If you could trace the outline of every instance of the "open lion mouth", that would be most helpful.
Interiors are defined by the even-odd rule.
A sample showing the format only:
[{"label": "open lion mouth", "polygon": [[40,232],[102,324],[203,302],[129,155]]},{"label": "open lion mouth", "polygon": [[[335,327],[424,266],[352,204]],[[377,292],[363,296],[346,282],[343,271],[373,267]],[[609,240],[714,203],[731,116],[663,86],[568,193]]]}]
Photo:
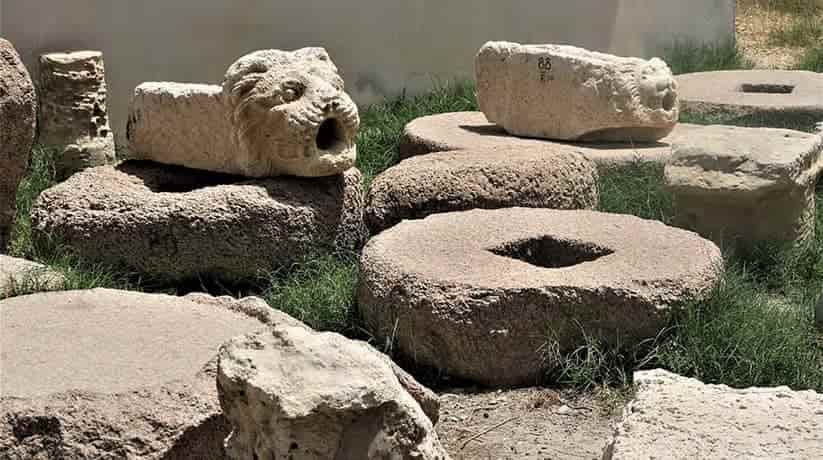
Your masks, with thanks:
[{"label": "open lion mouth", "polygon": [[329,118],[322,123],[318,129],[316,137],[316,145],[319,150],[327,151],[332,150],[337,150],[345,146],[345,132],[343,127],[337,119],[333,118]]}]

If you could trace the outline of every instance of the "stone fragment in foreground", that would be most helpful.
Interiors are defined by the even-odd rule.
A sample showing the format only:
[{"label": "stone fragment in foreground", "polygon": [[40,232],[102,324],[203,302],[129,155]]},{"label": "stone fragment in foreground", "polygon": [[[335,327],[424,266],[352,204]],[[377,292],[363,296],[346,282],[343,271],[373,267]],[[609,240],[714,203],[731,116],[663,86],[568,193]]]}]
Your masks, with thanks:
[{"label": "stone fragment in foreground", "polygon": [[115,147],[114,136],[109,124],[107,108],[107,88],[105,78],[105,67],[102,53],[97,50],[45,54],[40,57],[40,111],[39,144],[59,149],[57,164],[58,174],[62,179],[82,169],[112,163],[115,158]]},{"label": "stone fragment in foreground", "polygon": [[769,128],[748,128],[716,125],[704,127],[698,136],[685,137],[674,143],[672,161],[666,166],[665,175],[666,187],[674,196],[677,225],[693,230],[717,242],[725,241],[746,244],[765,241],[770,242],[790,243],[806,239],[814,234],[815,218],[815,189],[823,164],[823,135]]},{"label": "stone fragment in foreground", "polygon": [[269,324],[289,323],[294,320],[272,309],[260,299],[215,298],[201,294],[179,297],[102,289],[44,293],[0,300],[0,458],[131,459],[224,460],[222,441],[229,433],[229,425],[221,414],[215,383],[216,356],[221,344],[235,336],[261,330]]},{"label": "stone fragment in foreground", "polygon": [[477,97],[481,109],[490,121],[497,124],[513,135],[571,141],[601,141],[652,142],[667,136],[677,123],[679,116],[677,85],[667,64],[658,58],[648,60],[620,57],[562,45],[523,45],[507,42],[489,42],[481,48],[476,58]]},{"label": "stone fragment in foreground", "polygon": [[147,162],[129,161],[119,165],[94,168],[76,174],[67,181],[41,193],[32,210],[35,237],[39,239],[55,238],[86,260],[107,265],[119,266],[161,282],[171,283],[194,279],[202,276],[231,281],[248,280],[267,275],[272,270],[295,263],[317,250],[331,246],[354,249],[362,245],[367,233],[363,220],[363,195],[360,172],[353,168],[340,175],[316,179],[296,178],[252,179]]},{"label": "stone fragment in foreground", "polygon": [[324,48],[305,48],[291,52],[276,50],[257,51],[241,58],[228,69],[222,86],[172,83],[145,83],[136,89],[131,106],[127,134],[133,158],[211,171],[259,178],[283,175],[317,177],[337,175],[353,167],[356,159],[356,137],[359,126],[358,108],[344,90],[344,82]]},{"label": "stone fragment in foreground", "polygon": [[604,455],[604,460],[631,460],[660,458],[675,459],[721,458],[736,459],[782,459],[819,458],[823,448],[823,396],[812,391],[796,392],[786,387],[735,389],[722,385],[708,385],[694,379],[682,377],[662,370],[636,372],[634,380],[638,387],[637,394],[624,410],[623,419]]},{"label": "stone fragment in foreground", "polygon": [[362,252],[357,302],[367,329],[379,340],[392,340],[398,352],[411,361],[440,370],[446,375],[471,380],[489,386],[536,385],[556,363],[557,353],[568,352],[586,344],[584,333],[608,343],[631,344],[654,338],[668,326],[673,312],[710,291],[722,276],[722,257],[717,245],[691,232],[631,216],[576,210],[511,208],[433,214],[421,220],[406,220],[371,239]]},{"label": "stone fragment in foreground", "polygon": [[49,269],[44,265],[26,260],[3,255],[0,255],[0,297],[6,295],[19,289],[40,291],[57,289],[64,285],[65,280],[62,275]]},{"label": "stone fragment in foreground", "polygon": [[35,88],[29,74],[12,44],[0,37],[0,253],[6,252],[16,212],[16,195],[19,184],[27,168],[35,135],[37,115]]},{"label": "stone fragment in foreground", "polygon": [[269,330],[236,338],[222,347],[219,356],[217,383],[222,408],[234,430],[226,441],[227,454],[232,460],[261,459],[372,459],[405,458],[446,460],[450,457],[441,446],[432,423],[412,396],[404,389],[386,358],[366,343],[353,341],[334,333],[319,333],[300,327],[278,326]]},{"label": "stone fragment in foreground", "polygon": [[365,220],[373,235],[406,219],[421,219],[431,214],[472,209],[494,209],[519,206],[526,207],[564,209],[593,209],[598,205],[597,168],[580,154],[569,151],[554,151],[549,144],[542,148],[497,148],[444,152],[407,159],[383,172],[373,181],[366,199]]}]

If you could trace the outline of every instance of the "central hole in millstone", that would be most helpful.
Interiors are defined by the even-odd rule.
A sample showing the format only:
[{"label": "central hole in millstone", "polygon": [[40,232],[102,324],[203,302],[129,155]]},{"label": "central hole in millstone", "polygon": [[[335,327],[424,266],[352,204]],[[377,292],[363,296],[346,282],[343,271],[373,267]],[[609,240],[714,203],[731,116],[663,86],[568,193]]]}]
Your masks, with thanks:
[{"label": "central hole in millstone", "polygon": [[343,136],[342,129],[339,123],[336,119],[326,119],[321,125],[318,130],[316,141],[317,148],[321,150],[330,150],[343,140]]},{"label": "central hole in millstone", "polygon": [[755,93],[778,94],[790,94],[795,90],[795,85],[771,84],[766,83],[762,84],[755,84],[745,83],[740,86],[740,91],[744,93]]},{"label": "central hole in millstone", "polygon": [[593,261],[613,253],[610,249],[600,247],[593,244],[555,239],[549,236],[513,242],[490,250],[494,254],[523,261],[532,265],[547,268],[560,268],[574,266],[586,262]]}]

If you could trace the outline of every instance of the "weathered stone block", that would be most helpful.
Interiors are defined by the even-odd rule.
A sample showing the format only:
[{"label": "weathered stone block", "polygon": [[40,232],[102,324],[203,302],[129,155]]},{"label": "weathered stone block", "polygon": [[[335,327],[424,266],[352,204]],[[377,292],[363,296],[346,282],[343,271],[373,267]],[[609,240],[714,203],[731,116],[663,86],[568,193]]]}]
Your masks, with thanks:
[{"label": "weathered stone block", "polygon": [[85,168],[112,163],[115,158],[114,136],[109,124],[107,109],[107,88],[105,78],[105,67],[102,53],[95,51],[43,54],[40,59],[40,126],[39,141],[42,145],[59,149],[60,153],[57,161],[58,175],[64,178]]},{"label": "weathered stone block", "polygon": [[277,326],[270,330],[237,338],[223,346],[219,355],[217,383],[222,408],[234,429],[226,441],[227,453],[233,460],[244,460],[252,458],[283,460],[294,459],[397,459],[446,460],[450,458],[440,444],[431,422],[411,395],[404,389],[386,358],[366,343],[353,341],[334,333],[318,333],[301,327]]},{"label": "weathered stone block", "polygon": [[9,239],[16,212],[16,195],[19,184],[27,168],[35,135],[36,123],[36,99],[34,86],[28,72],[22,63],[18,54],[11,43],[0,38],[0,253],[5,252]]},{"label": "weathered stone block", "polygon": [[356,155],[355,137],[360,124],[357,106],[344,91],[344,84],[326,51],[320,48],[305,48],[291,52],[272,50],[258,51],[241,58],[228,69],[222,86],[169,83],[145,83],[135,90],[127,131],[133,157],[211,171],[255,177],[286,175],[313,177],[336,175],[354,166]]},{"label": "weathered stone block", "polygon": [[718,125],[704,127],[699,136],[683,137],[673,144],[673,157],[665,172],[666,188],[674,194],[676,211],[675,220],[677,225],[691,229],[718,242],[735,242],[745,244],[763,241],[790,243],[808,238],[814,232],[815,218],[815,188],[823,163],[823,136],[795,131],[769,128],[745,128]]},{"label": "weathered stone block", "polygon": [[499,125],[513,135],[574,141],[620,141],[643,142],[655,141],[668,135],[678,121],[679,113],[676,83],[666,63],[659,59],[646,60],[613,56],[570,46],[552,45],[523,45],[506,42],[489,42],[481,48],[476,59],[477,96],[480,107],[490,121]]}]

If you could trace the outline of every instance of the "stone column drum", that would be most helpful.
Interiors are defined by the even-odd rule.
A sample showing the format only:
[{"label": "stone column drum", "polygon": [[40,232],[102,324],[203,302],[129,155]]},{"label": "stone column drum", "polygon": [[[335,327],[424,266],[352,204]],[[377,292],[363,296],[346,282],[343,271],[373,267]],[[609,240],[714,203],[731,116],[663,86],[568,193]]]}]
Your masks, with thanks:
[{"label": "stone column drum", "polygon": [[4,252],[9,240],[16,211],[15,203],[17,189],[28,163],[35,134],[36,122],[36,97],[33,83],[17,52],[8,41],[0,39],[0,253]]},{"label": "stone column drum", "polygon": [[115,157],[115,144],[107,113],[105,71],[102,52],[94,51],[43,54],[40,59],[40,144],[60,149],[58,164],[58,176],[64,178],[85,168],[112,163]]}]

